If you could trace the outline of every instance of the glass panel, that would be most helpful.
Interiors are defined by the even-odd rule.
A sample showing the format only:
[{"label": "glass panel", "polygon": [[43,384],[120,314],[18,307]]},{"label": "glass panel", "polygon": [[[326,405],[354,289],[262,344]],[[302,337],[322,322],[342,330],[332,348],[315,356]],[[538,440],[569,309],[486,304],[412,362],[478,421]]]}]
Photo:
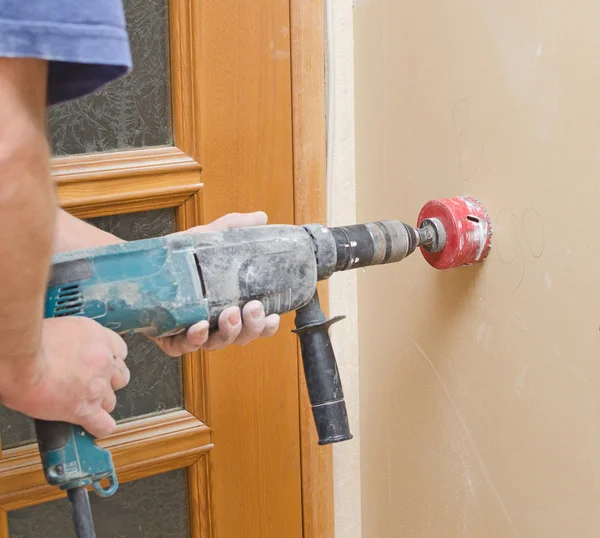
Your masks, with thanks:
[{"label": "glass panel", "polygon": [[[104,499],[91,492],[90,496],[98,538],[145,538],[154,537],[189,538],[189,529],[187,503],[187,479],[185,470],[178,470],[124,484],[114,496]],[[71,520],[71,509],[67,498],[54,501],[8,513],[10,538],[30,538],[34,537],[57,538],[75,538]]]},{"label": "glass panel", "polygon": [[[112,415],[118,422],[129,418],[181,408],[183,404],[182,385],[181,360],[169,357],[161,352],[152,342],[142,335],[125,338],[130,352],[126,361],[131,371],[131,379],[128,386],[117,393],[117,407]],[[163,209],[159,210],[101,217],[87,220],[92,224],[123,239],[128,241],[165,235],[177,231],[175,209]],[[21,414],[0,406],[0,431],[3,448],[10,448],[36,441],[32,420]]]},{"label": "glass panel", "polygon": [[145,239],[153,237],[163,236],[177,231],[176,216],[176,208],[164,209],[115,215],[86,219],[87,222],[124,240],[129,241]]},{"label": "glass panel", "polygon": [[172,144],[170,113],[168,60],[168,0],[125,0],[124,3],[134,66],[130,74],[108,84],[94,93],[79,99],[52,107],[48,112],[49,127],[54,155],[76,154],[119,150],[143,147]]}]

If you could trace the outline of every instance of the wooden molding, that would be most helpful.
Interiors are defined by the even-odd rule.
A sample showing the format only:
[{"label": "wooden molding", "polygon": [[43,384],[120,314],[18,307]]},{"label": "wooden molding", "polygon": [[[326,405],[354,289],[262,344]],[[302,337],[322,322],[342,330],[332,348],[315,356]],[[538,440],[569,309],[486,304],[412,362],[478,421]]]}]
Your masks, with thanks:
[{"label": "wooden molding", "polygon": [[192,158],[176,147],[162,147],[96,154],[87,154],[56,158],[52,159],[52,176],[59,185],[70,183],[87,183],[100,180],[119,179],[140,176],[164,175],[173,172],[195,171],[200,172],[201,166]]},{"label": "wooden molding", "polygon": [[[207,454],[188,468],[188,498],[190,533],[193,538],[211,538],[212,532],[210,502],[210,479],[209,458]],[[208,382],[208,361],[205,353],[200,351],[184,355],[182,362],[184,385],[184,399],[186,410],[202,421],[206,421],[208,416],[209,387]],[[185,230],[203,224],[203,204],[201,193],[197,193],[186,201],[177,211],[177,226],[179,230]]]},{"label": "wooden molding", "polygon": [[200,59],[200,33],[198,29],[200,23],[198,2],[194,0],[181,0],[170,5],[170,64],[173,129],[175,144],[184,152],[200,162],[200,108],[201,86],[199,63]]},{"label": "wooden molding", "polygon": [[109,191],[115,190],[109,194],[100,194],[94,195],[86,190],[86,186],[80,190],[62,190],[59,198],[61,206],[75,216],[81,218],[95,217],[130,212],[144,211],[172,207],[177,207],[183,204],[192,196],[199,192],[202,188],[202,183],[190,183],[183,177],[182,185],[177,185],[149,187],[145,181],[137,182],[128,181],[121,185],[113,184],[107,186]]},{"label": "wooden molding", "polygon": [[[183,374],[186,381],[184,387],[184,399],[186,409],[202,421],[207,421],[207,412],[208,392],[210,388],[207,383],[208,376],[207,374],[208,362],[204,353],[199,351],[190,354],[186,354],[183,359]],[[203,220],[203,209],[201,192],[189,198],[182,206],[178,208],[177,217],[178,230],[185,230],[202,224]]]},{"label": "wooden molding", "polygon": [[209,464],[208,454],[202,456],[193,464],[188,469],[188,497],[189,515],[190,533],[195,538],[211,538],[212,534],[212,518],[210,509]]},{"label": "wooden molding", "polygon": [[327,216],[326,183],[326,131],[325,114],[324,45],[323,41],[324,23],[322,0],[290,0],[291,18],[292,92],[292,117],[293,135],[295,214],[296,224],[319,223],[325,225]]},{"label": "wooden molding", "polygon": [[8,515],[6,511],[2,510],[0,510],[0,538],[10,538],[8,523]]},{"label": "wooden molding", "polygon": [[91,155],[61,158],[53,160],[53,175],[57,185],[58,199],[61,206],[77,217],[84,218],[129,212],[181,206],[191,197],[200,192],[203,186],[200,178],[201,166],[177,148],[168,147],[115,153],[105,155]]},{"label": "wooden molding", "polygon": [[[182,410],[170,413],[139,419],[119,425],[116,433],[97,443],[101,446],[108,449],[112,452],[119,479],[122,483],[192,465],[200,456],[212,449],[210,428],[186,411]],[[5,451],[4,457],[0,462],[0,507],[4,510],[9,511],[63,497],[64,492],[47,484],[43,475],[37,445],[29,445]]]},{"label": "wooden molding", "polygon": [[[291,20],[292,98],[293,149],[294,155],[294,188],[295,200],[294,211],[296,224],[317,223],[326,224],[326,151],[324,53],[324,17],[322,0],[290,0]],[[334,538],[333,458],[331,446],[319,446],[306,386],[300,351],[298,351],[300,410],[303,520],[304,538]],[[320,284],[319,289],[323,309],[327,312],[327,284]]]}]

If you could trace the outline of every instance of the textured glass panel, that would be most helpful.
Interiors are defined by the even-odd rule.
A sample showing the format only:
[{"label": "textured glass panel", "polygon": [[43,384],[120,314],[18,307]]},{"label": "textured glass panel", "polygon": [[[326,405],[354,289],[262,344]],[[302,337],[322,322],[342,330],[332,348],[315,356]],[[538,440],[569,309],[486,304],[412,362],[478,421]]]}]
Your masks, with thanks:
[{"label": "textured glass panel", "polygon": [[172,144],[171,130],[168,63],[168,0],[124,0],[133,60],[133,69],[129,74],[108,84],[94,93],[79,99],[51,107],[48,113],[48,119],[54,155],[89,153]]},{"label": "textured glass panel", "polygon": [[128,241],[144,239],[166,235],[177,231],[176,216],[176,210],[173,208],[100,217],[85,220],[89,223],[124,240]]},{"label": "textured glass panel", "polygon": [[0,405],[0,435],[3,449],[11,448],[33,442],[35,438],[34,422],[28,417]]},{"label": "textured glass panel", "polygon": [[[114,496],[103,499],[92,493],[90,496],[98,538],[189,538],[189,528],[187,510],[187,481],[184,469],[171,472],[123,484]],[[65,499],[21,509],[8,513],[10,538],[74,538],[75,534],[72,527],[70,503]]]},{"label": "textured glass panel", "polygon": [[[131,371],[131,379],[128,386],[117,393],[117,407],[112,415],[117,421],[152,413],[157,413],[182,407],[181,360],[164,355],[152,342],[141,334],[126,338],[129,354],[126,361]],[[174,209],[164,209],[152,211],[102,217],[87,220],[92,224],[125,240],[134,240],[165,235],[176,231],[176,218]],[[36,439],[32,419],[1,406],[0,407],[0,431],[3,448],[9,448],[30,443]]]}]

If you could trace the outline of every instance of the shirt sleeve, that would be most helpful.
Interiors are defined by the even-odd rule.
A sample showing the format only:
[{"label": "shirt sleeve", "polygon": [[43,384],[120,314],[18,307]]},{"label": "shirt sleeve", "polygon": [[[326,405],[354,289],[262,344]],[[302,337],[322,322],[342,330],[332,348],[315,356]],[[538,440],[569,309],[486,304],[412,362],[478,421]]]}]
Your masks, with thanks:
[{"label": "shirt sleeve", "polygon": [[133,66],[122,0],[1,0],[0,5],[0,57],[26,57],[43,59],[49,61],[48,78],[48,105],[76,98],[94,91],[103,85],[127,73]]}]

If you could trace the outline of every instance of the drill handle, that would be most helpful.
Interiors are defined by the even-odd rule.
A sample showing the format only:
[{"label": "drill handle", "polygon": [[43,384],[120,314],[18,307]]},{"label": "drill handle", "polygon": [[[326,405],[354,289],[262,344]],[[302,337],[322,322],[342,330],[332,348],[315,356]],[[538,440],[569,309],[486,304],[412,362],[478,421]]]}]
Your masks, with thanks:
[{"label": "drill handle", "polygon": [[37,419],[34,421],[37,440],[39,448],[41,454],[63,449],[69,442],[71,431],[71,425],[65,422],[51,421]]},{"label": "drill handle", "polygon": [[[44,474],[48,484],[68,490],[81,487],[91,486],[98,495],[105,497],[114,494],[118,488],[118,483],[112,457],[109,451],[96,445],[95,438],[80,426],[58,421],[48,421],[36,419],[35,424],[36,435]],[[100,482],[107,478],[109,483],[108,488],[104,488]]]},{"label": "drill handle", "polygon": [[296,328],[295,332],[299,337],[307,387],[320,445],[324,445],[352,439],[349,426],[347,413],[341,381],[334,352],[328,332],[330,325],[344,318],[340,317],[327,320],[321,308],[317,291],[308,304],[296,311],[295,323]]}]

